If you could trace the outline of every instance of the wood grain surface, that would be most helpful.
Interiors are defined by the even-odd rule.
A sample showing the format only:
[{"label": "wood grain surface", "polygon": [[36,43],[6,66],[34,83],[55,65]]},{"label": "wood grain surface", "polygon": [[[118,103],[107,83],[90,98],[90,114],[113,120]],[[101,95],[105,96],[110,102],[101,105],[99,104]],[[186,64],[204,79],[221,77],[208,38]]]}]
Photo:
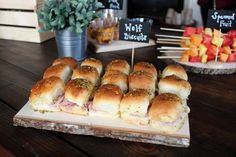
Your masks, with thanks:
[{"label": "wood grain surface", "polygon": [[[13,126],[12,118],[23,106],[27,102],[29,93],[31,87],[37,80],[41,79],[43,72],[57,56],[57,52],[54,38],[42,44],[36,44],[3,40],[0,40],[0,156],[66,156],[115,157],[143,157],[160,156],[171,157],[208,156],[236,157],[236,74],[230,75],[214,76],[194,74],[189,73],[189,80],[193,88],[189,101],[191,112],[189,116],[190,123],[191,141],[189,148],[176,148],[164,146],[134,142],[129,142],[106,138],[99,138],[91,136],[74,135],[33,129]],[[135,49],[135,62],[142,61],[148,61],[154,64],[158,69],[162,70],[165,65],[162,61],[156,59],[157,53],[155,47]],[[114,59],[125,59],[130,63],[131,54],[131,50],[120,51],[116,51],[109,53],[93,54],[88,49],[88,56],[94,57],[102,60],[105,66],[110,61]]]}]

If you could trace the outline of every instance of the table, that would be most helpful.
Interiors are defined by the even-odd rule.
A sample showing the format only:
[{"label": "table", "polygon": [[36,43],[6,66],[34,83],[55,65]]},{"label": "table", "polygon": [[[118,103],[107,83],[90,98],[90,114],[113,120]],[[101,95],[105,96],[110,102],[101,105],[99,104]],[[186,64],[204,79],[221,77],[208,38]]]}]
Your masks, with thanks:
[{"label": "table", "polygon": [[[19,156],[42,156],[53,157],[58,156],[103,157],[122,157],[161,156],[169,157],[198,156],[229,156],[236,157],[236,75],[213,76],[193,74],[189,73],[189,80],[193,88],[188,103],[191,109],[190,118],[190,124],[191,140],[189,148],[177,148],[150,144],[130,142],[106,138],[101,138],[89,136],[73,135],[56,132],[19,127],[13,127],[13,117],[27,101],[31,87],[36,81],[40,80],[44,71],[52,62],[57,57],[55,40],[53,39],[42,44],[38,44],[19,42],[14,41],[0,40],[0,156],[8,157]],[[161,71],[166,64],[156,59],[157,54],[155,47],[136,49],[135,62],[142,61],[148,61],[154,64]],[[95,54],[88,51],[88,56],[102,60],[105,66],[110,61],[114,59],[125,59],[130,62],[131,54],[130,50],[116,52]]]}]

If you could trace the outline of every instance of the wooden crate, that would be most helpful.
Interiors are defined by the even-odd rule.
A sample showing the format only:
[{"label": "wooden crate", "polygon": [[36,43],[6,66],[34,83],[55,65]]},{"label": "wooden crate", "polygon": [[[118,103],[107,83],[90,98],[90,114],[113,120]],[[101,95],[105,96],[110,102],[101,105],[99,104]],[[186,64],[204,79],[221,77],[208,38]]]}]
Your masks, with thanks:
[{"label": "wooden crate", "polygon": [[7,39],[14,40],[31,42],[40,43],[54,37],[54,33],[52,32],[48,32],[40,33],[38,32],[39,26],[39,20],[37,16],[36,11],[38,9],[42,6],[43,0],[0,0],[0,39]]}]

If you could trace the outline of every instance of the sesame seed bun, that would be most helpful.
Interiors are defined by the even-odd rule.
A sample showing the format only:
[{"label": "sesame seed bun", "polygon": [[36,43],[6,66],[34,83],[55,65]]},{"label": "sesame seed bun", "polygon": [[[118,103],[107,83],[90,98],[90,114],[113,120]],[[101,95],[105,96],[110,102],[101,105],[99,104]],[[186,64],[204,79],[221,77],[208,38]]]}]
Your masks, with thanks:
[{"label": "sesame seed bun", "polygon": [[134,71],[136,72],[132,72],[129,76],[128,78],[129,86],[129,90],[140,89],[145,89],[151,92],[152,93],[156,92],[155,91],[156,83],[156,81],[153,76],[146,72],[142,71]]},{"label": "sesame seed bun", "polygon": [[49,77],[51,78],[46,78],[39,81],[32,87],[29,99],[30,104],[34,110],[45,111],[60,111],[59,107],[53,105],[58,98],[60,96],[64,93],[64,89],[65,87],[64,83],[60,78],[56,77]]},{"label": "sesame seed bun", "polygon": [[123,96],[120,106],[121,118],[127,122],[130,123],[140,125],[147,125],[148,123],[148,119],[147,114],[150,101],[148,92],[145,90],[141,89],[137,89],[129,92]]},{"label": "sesame seed bun", "polygon": [[119,86],[123,93],[125,93],[126,92],[128,88],[127,84],[128,80],[126,75],[123,73],[119,71],[115,70],[110,70],[108,71],[104,74],[104,75],[102,79],[102,84],[113,84]]},{"label": "sesame seed bun", "polygon": [[146,62],[138,62],[140,63],[136,63],[134,66],[133,72],[134,71],[144,71],[151,74],[155,79],[156,81],[157,77],[157,71],[154,65],[150,63]]},{"label": "sesame seed bun", "polygon": [[65,64],[56,64],[58,65],[54,65],[46,69],[46,70],[43,75],[44,80],[46,78],[48,78],[54,76],[58,77],[64,81],[64,83],[68,82],[71,77],[72,73],[72,70],[70,66]]},{"label": "sesame seed bun", "polygon": [[190,94],[191,90],[191,86],[189,82],[185,80],[179,78],[179,77],[172,75],[161,79],[160,80],[158,85],[159,89],[159,94],[164,93],[172,93],[177,95],[182,99],[187,99]]},{"label": "sesame seed bun", "polygon": [[93,58],[88,58],[84,60],[81,64],[81,66],[90,66],[96,68],[98,72],[99,76],[101,76],[103,70],[103,66],[101,61],[97,59]]},{"label": "sesame seed bun", "polygon": [[61,57],[63,58],[59,58],[55,60],[54,61],[52,65],[63,64],[69,65],[71,68],[72,69],[76,68],[78,64],[76,59],[75,59],[71,57]]},{"label": "sesame seed bun", "polygon": [[119,107],[122,96],[122,92],[118,86],[110,84],[106,84],[99,87],[99,88],[94,97],[92,108],[89,113],[89,115],[94,116],[99,115],[108,116],[106,115],[117,117],[119,116]]},{"label": "sesame seed bun", "polygon": [[128,75],[130,72],[130,66],[126,60],[115,60],[111,61],[108,65],[107,64],[106,71],[113,70],[117,70],[124,73],[124,74]]},{"label": "sesame seed bun", "polygon": [[74,69],[73,72],[72,79],[80,78],[82,79],[86,79],[90,81],[94,86],[98,85],[99,77],[99,75],[96,69],[96,68],[89,66],[81,66],[81,67]]},{"label": "sesame seed bun", "polygon": [[178,77],[187,81],[188,79],[188,78],[187,74],[185,70],[182,66],[178,65],[169,65],[163,70],[162,75],[163,78],[167,76],[174,75]]}]

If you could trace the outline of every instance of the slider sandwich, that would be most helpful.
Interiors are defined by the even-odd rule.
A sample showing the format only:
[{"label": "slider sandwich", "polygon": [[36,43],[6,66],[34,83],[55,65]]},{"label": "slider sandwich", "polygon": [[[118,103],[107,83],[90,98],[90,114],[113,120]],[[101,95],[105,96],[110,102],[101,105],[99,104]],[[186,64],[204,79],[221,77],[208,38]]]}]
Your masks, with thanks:
[{"label": "slider sandwich", "polygon": [[154,95],[156,87],[156,81],[155,79],[151,74],[144,71],[135,71],[131,73],[128,77],[129,86],[129,90],[142,89],[144,89],[148,91],[150,98],[151,100],[154,96]]},{"label": "slider sandwich", "polygon": [[146,62],[138,62],[140,63],[136,63],[134,66],[133,72],[134,71],[144,71],[150,74],[154,77],[155,80],[157,80],[157,71],[154,65],[150,63]]},{"label": "slider sandwich", "polygon": [[59,105],[63,100],[64,90],[65,86],[63,81],[60,78],[56,77],[49,77],[51,78],[46,78],[39,81],[32,87],[29,99],[29,102],[33,109],[34,110],[42,112],[52,111],[50,112],[60,111]]},{"label": "slider sandwich", "polygon": [[58,77],[64,81],[64,83],[67,83],[70,79],[72,74],[72,70],[70,66],[65,64],[56,64],[58,65],[54,65],[46,69],[45,73],[44,71],[43,77],[44,79],[47,78],[54,76]]},{"label": "slider sandwich", "polygon": [[185,70],[182,66],[178,65],[169,65],[163,70],[162,74],[162,78],[163,78],[167,76],[174,75],[182,79],[187,81],[188,79],[188,78],[187,74]]},{"label": "slider sandwich", "polygon": [[162,132],[172,133],[177,131],[182,127],[187,116],[190,111],[186,103],[186,101],[182,101],[177,95],[169,93],[165,93],[159,95],[155,97],[152,103],[148,113],[150,120],[150,126],[155,129]]},{"label": "slider sandwich", "polygon": [[96,93],[94,97],[93,102],[89,111],[89,116],[106,116],[116,118],[114,117],[119,117],[119,112],[120,104],[122,97],[122,92],[118,86],[110,84],[106,84],[101,86],[100,86]]},{"label": "slider sandwich", "polygon": [[178,77],[174,75],[170,75],[172,76],[167,76],[164,78],[160,79],[158,86],[159,88],[159,94],[166,93],[172,93],[177,95],[182,99],[187,99],[190,94],[191,90],[191,86],[189,82]]},{"label": "slider sandwich", "polygon": [[99,82],[99,74],[97,70],[96,69],[96,68],[89,66],[81,66],[81,67],[74,69],[73,72],[72,79],[80,78],[82,79],[86,79],[90,81],[94,86],[97,86]]},{"label": "slider sandwich", "polygon": [[72,69],[76,68],[78,64],[76,59],[75,59],[71,57],[61,57],[63,58],[59,58],[55,60],[54,61],[52,65],[63,64],[69,65],[71,68]]},{"label": "slider sandwich", "polygon": [[148,113],[148,109],[150,102],[149,95],[147,91],[142,89],[139,89],[131,91],[124,95],[121,101],[120,108],[121,118],[125,121],[132,124],[141,125],[147,125],[149,120],[147,113]]},{"label": "slider sandwich", "polygon": [[126,60],[115,60],[111,61],[108,65],[107,64],[106,71],[113,70],[117,70],[124,73],[124,74],[129,75],[130,71],[130,66]]},{"label": "slider sandwich", "polygon": [[96,68],[98,72],[99,76],[101,76],[103,70],[103,66],[101,61],[94,58],[88,58],[84,60],[81,64],[81,66],[90,66]]},{"label": "slider sandwich", "polygon": [[84,79],[80,79],[76,78],[78,79],[70,80],[67,84],[65,89],[65,93],[64,100],[60,105],[61,110],[68,113],[83,115],[87,115],[88,113],[88,108],[90,104],[88,101],[93,88],[93,84],[89,81]]},{"label": "slider sandwich", "polygon": [[113,84],[119,86],[123,93],[125,93],[126,92],[128,88],[127,83],[127,75],[126,75],[123,73],[119,71],[115,70],[109,70],[108,72],[107,70],[102,79],[102,84]]}]

